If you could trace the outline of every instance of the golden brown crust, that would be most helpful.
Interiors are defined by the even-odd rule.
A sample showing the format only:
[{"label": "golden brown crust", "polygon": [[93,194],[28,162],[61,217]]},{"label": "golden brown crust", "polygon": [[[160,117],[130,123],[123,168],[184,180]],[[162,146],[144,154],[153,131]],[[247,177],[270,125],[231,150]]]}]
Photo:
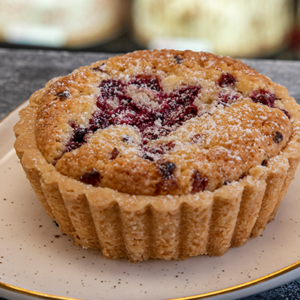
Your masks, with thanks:
[{"label": "golden brown crust", "polygon": [[[245,243],[251,235],[258,236],[269,221],[274,217],[280,203],[286,192],[298,164],[300,156],[300,110],[294,99],[290,98],[285,88],[273,83],[269,79],[237,61],[204,53],[196,54],[188,51],[180,54],[189,68],[203,69],[205,64],[210,67],[209,72],[217,74],[216,81],[226,70],[238,78],[237,89],[242,90],[246,99],[224,108],[217,108],[212,115],[207,114],[197,118],[197,128],[205,135],[205,124],[217,124],[221,131],[208,131],[219,136],[214,139],[203,138],[204,143],[189,145],[189,152],[184,152],[184,148],[167,153],[164,159],[177,165],[173,175],[161,182],[164,173],[159,168],[160,161],[150,161],[136,155],[140,138],[136,130],[125,126],[116,126],[96,132],[87,143],[75,150],[66,153],[59,159],[65,142],[72,135],[71,128],[55,126],[54,120],[68,120],[62,110],[69,101],[53,102],[53,97],[63,91],[61,81],[68,85],[69,93],[76,93],[75,102],[82,97],[71,89],[81,90],[87,99],[84,103],[78,100],[78,105],[84,112],[86,103],[93,106],[96,100],[86,96],[94,91],[86,75],[103,62],[82,68],[66,78],[53,80],[31,97],[29,106],[20,113],[21,120],[14,128],[17,139],[15,147],[30,182],[47,213],[59,223],[61,230],[74,238],[77,244],[87,247],[99,248],[106,257],[113,258],[127,257],[131,262],[150,258],[181,259],[202,254],[221,255],[231,246],[239,246]],[[146,57],[138,67],[147,68],[150,54],[158,69],[162,55],[168,62],[160,68],[170,69],[171,61],[180,52],[166,51],[145,52],[141,51],[111,60],[115,69],[120,68],[134,57]],[[250,101],[251,91],[261,89],[269,90],[281,99],[278,109]],[[86,173],[90,164],[101,171],[102,181],[94,186],[80,182],[81,170]],[[117,137],[124,134],[132,136],[133,142],[126,145],[127,160],[118,153],[114,153],[115,146],[124,143],[117,139],[113,144],[109,139],[111,133],[112,129]],[[201,169],[208,180],[207,189],[201,192],[192,191],[192,180],[200,175],[192,171],[201,167],[199,162],[208,167]],[[234,155],[234,171],[223,162],[218,164],[225,156],[216,151],[216,144],[227,153],[238,151],[239,155]],[[179,136],[183,140],[189,137],[179,132],[192,124],[192,119],[168,136],[151,142],[153,144]],[[181,164],[181,156],[192,152],[198,153],[192,157],[190,164],[186,161]],[[129,180],[130,193],[124,193],[122,180]],[[248,130],[247,123],[252,126],[247,139],[239,140]],[[63,132],[61,141],[50,137],[58,132]],[[237,127],[237,135],[231,130],[226,129],[228,125]],[[253,148],[253,156],[245,150],[248,146]],[[87,110],[87,123],[93,111]],[[290,113],[290,121],[284,113],[284,109]],[[73,118],[81,117],[74,109]],[[107,151],[96,151],[99,145]],[[233,143],[229,143],[225,133],[229,135]],[[128,176],[128,168],[135,170]],[[133,68],[121,70],[130,73]],[[98,85],[101,80],[93,78]],[[55,167],[50,163],[57,160]],[[35,129],[37,123],[42,129]],[[180,65],[179,70],[187,67]],[[224,169],[217,173],[220,166]]]},{"label": "golden brown crust", "polygon": [[[99,174],[92,184],[98,186],[112,188],[124,193],[149,195],[164,194],[186,194],[199,191],[196,180],[205,180],[205,188],[212,191],[221,186],[248,174],[251,168],[276,155],[284,148],[291,135],[291,126],[289,120],[282,111],[252,102],[250,98],[254,91],[264,90],[273,93],[275,85],[267,78],[239,61],[229,58],[206,53],[185,52],[166,50],[162,51],[140,51],[96,63],[88,67],[83,67],[64,77],[58,79],[48,86],[39,101],[38,106],[36,134],[38,147],[49,163],[55,164],[57,170],[64,175],[80,180],[84,179],[92,174]],[[99,86],[110,79],[112,85],[117,81],[128,83],[124,95],[145,107],[152,107],[158,116],[161,104],[156,101],[162,95],[169,95],[187,86],[193,87],[198,86],[200,90],[192,103],[198,110],[197,115],[167,136],[162,136],[149,141],[145,144],[152,149],[150,154],[144,150],[143,134],[134,126],[123,123],[89,132],[91,123],[99,111],[99,98],[104,89]],[[159,94],[150,89],[130,84],[130,80],[142,75],[158,79],[163,91]],[[76,132],[87,130],[82,144],[71,152],[68,148]],[[220,80],[222,74],[230,74],[235,80],[234,84],[222,86]],[[172,145],[172,149],[165,150],[163,154],[151,156],[155,151],[159,151],[165,145]],[[119,105],[115,96],[108,101],[110,106]],[[223,103],[220,95],[224,95],[233,103]],[[274,142],[275,134],[280,135],[280,141]],[[121,140],[127,135],[132,142]],[[285,108],[278,99],[278,108]],[[112,93],[111,88],[103,92]],[[163,120],[158,118],[154,123]],[[167,170],[171,165],[172,171]]]}]

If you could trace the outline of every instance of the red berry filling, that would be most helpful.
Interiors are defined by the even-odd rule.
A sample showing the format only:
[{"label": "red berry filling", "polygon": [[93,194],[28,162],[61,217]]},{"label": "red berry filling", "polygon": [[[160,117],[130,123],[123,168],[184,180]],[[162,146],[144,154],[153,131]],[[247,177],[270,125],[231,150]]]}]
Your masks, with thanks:
[{"label": "red berry filling", "polygon": [[123,142],[126,142],[130,144],[134,144],[134,141],[131,136],[127,135],[125,135],[121,138]]},{"label": "red berry filling", "polygon": [[203,137],[202,134],[197,134],[193,136],[191,140],[192,145],[193,144],[196,144],[201,142]]},{"label": "red berry filling", "polygon": [[181,64],[183,60],[183,58],[179,55],[175,56],[174,57],[174,58],[177,64]]},{"label": "red berry filling", "polygon": [[119,151],[117,148],[114,148],[111,154],[110,160],[111,158],[111,160],[116,159],[120,152]]},{"label": "red berry filling", "polygon": [[161,174],[163,178],[163,179],[168,180],[166,179],[171,179],[172,175],[176,168],[176,165],[172,162],[163,162],[159,164],[159,169]]},{"label": "red berry filling", "polygon": [[226,74],[222,74],[218,81],[220,87],[234,86],[233,85],[235,84],[236,80],[230,73],[224,73]]},{"label": "red berry filling", "polygon": [[105,72],[104,68],[105,64],[106,63],[102,63],[101,65],[94,68],[90,68],[94,71]]},{"label": "red berry filling", "polygon": [[266,159],[264,159],[261,164],[263,166],[267,166],[268,162],[268,160]]},{"label": "red berry filling", "polygon": [[74,129],[73,134],[71,139],[67,145],[67,152],[74,150],[80,147],[86,143],[86,138],[87,128],[83,128],[73,123],[69,125]]},{"label": "red berry filling", "polygon": [[152,161],[154,161],[155,157],[156,154],[162,155],[167,152],[171,150],[175,147],[175,142],[173,141],[171,141],[167,143],[162,143],[158,145],[157,146],[156,148],[150,147],[146,145],[144,146],[142,146],[142,157],[145,159]]},{"label": "red berry filling", "polygon": [[283,136],[280,132],[276,131],[275,133],[274,131],[273,138],[273,139],[275,143],[279,143],[283,140]]},{"label": "red berry filling", "polygon": [[63,91],[57,94],[56,96],[57,96],[61,99],[59,100],[64,100],[71,96],[70,92],[66,90],[64,91]]},{"label": "red berry filling", "polygon": [[[255,103],[260,103],[264,105],[266,105],[272,108],[275,108],[274,103],[275,105],[275,100],[281,100],[277,98],[275,94],[269,92],[261,89],[262,90],[254,91],[250,97]],[[291,118],[290,113],[286,110],[282,108],[278,108],[290,119]]]},{"label": "red berry filling", "polygon": [[254,91],[250,97],[255,103],[260,103],[268,106],[274,108],[275,99],[276,100],[278,100],[275,94],[269,92],[262,89]]},{"label": "red berry filling", "polygon": [[94,186],[95,186],[99,185],[100,181],[100,174],[97,170],[93,169],[92,171],[86,173],[82,176],[81,176],[79,180],[84,183],[93,185]]},{"label": "red berry filling", "polygon": [[291,117],[290,113],[286,110],[282,108],[278,108],[290,119]]},{"label": "red berry filling", "polygon": [[[130,125],[138,129],[142,137],[142,143],[145,145],[150,141],[166,135],[175,130],[186,121],[197,116],[198,110],[193,103],[201,88],[198,86],[185,86],[168,94],[164,92],[160,84],[158,77],[147,75],[138,75],[130,80],[128,85],[120,80],[103,80],[100,85],[100,95],[97,100],[97,106],[99,110],[95,112],[89,122],[90,126],[83,129],[76,125],[71,125],[74,129],[73,135],[67,146],[67,151],[73,150],[83,145],[86,141],[86,134],[94,132],[99,129],[104,129],[111,125],[121,125],[123,124]],[[156,96],[157,101],[160,105],[158,109],[154,109],[150,107],[142,105],[133,101],[132,97],[126,95],[126,89],[130,84],[142,90],[146,89],[154,92]],[[118,102],[117,107],[112,107],[109,102],[113,100]]]},{"label": "red berry filling", "polygon": [[236,93],[237,94],[228,93],[224,93],[224,91],[221,91],[218,96],[218,104],[228,104],[228,102],[231,102],[238,99],[241,95]]},{"label": "red berry filling", "polygon": [[137,75],[134,79],[129,82],[129,84],[133,84],[139,87],[140,88],[148,88],[152,90],[159,91],[157,92],[162,91],[162,86],[161,88],[159,80],[156,76],[146,75]]},{"label": "red berry filling", "polygon": [[193,194],[199,192],[204,191],[208,184],[208,178],[204,176],[197,170],[196,169],[193,175],[192,191],[190,192]]}]

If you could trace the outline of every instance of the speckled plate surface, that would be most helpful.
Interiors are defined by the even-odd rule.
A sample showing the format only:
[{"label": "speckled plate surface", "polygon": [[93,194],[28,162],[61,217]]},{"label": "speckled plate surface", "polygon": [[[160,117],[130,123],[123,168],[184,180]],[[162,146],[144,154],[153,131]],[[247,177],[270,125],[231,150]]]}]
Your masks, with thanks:
[{"label": "speckled plate surface", "polygon": [[274,220],[269,224],[261,237],[251,239],[244,247],[230,249],[223,257],[210,257],[204,256],[192,258],[185,261],[150,261],[134,264],[122,260],[118,261],[106,260],[98,251],[86,250],[74,245],[68,237],[61,234],[53,221],[45,213],[30,186],[23,172],[13,149],[14,137],[12,129],[18,118],[18,109],[0,123],[0,269],[0,296],[12,299],[50,298],[57,299],[181,299],[235,299],[269,289],[300,277],[300,222],[299,218],[300,204],[300,170],[298,170],[289,191]]}]

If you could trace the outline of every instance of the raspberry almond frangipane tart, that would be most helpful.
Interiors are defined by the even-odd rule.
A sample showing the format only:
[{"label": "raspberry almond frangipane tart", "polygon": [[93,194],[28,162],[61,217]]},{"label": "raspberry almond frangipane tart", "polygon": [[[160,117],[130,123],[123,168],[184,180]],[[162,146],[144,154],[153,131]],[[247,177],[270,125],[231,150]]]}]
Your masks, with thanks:
[{"label": "raspberry almond frangipane tart", "polygon": [[32,95],[26,108],[21,111],[20,120],[14,129],[17,138],[15,148],[28,178],[47,214],[59,224],[61,231],[74,238],[75,243],[84,247],[100,249],[105,257],[116,259],[124,257],[131,261],[139,261],[151,258],[169,259],[182,259],[203,254],[222,255],[231,247],[245,244],[250,236],[258,236],[273,218],[292,180],[300,159],[300,110],[294,99],[288,96],[287,90],[241,62],[233,59],[202,52],[162,50],[140,51],[97,62],[90,66],[77,69],[72,74],[51,80],[45,87]]}]

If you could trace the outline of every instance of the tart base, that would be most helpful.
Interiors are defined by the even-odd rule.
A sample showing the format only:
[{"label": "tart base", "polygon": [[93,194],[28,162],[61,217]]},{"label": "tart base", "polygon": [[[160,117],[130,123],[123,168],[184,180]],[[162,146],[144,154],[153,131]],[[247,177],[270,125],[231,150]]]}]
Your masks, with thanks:
[{"label": "tart base", "polygon": [[[260,235],[269,221],[273,220],[293,178],[300,160],[300,108],[294,99],[288,96],[287,89],[272,82],[272,88],[285,109],[290,113],[293,133],[285,148],[277,155],[269,159],[266,166],[259,165],[251,169],[247,175],[238,181],[234,181],[211,192],[207,190],[193,194],[173,195],[132,195],[112,189],[93,186],[61,174],[54,166],[47,161],[37,145],[36,134],[37,113],[43,97],[50,87],[57,79],[54,78],[42,89],[34,93],[29,100],[29,105],[20,112],[20,121],[15,125],[14,130],[16,136],[15,149],[28,179],[47,214],[58,223],[61,231],[74,239],[75,243],[84,247],[99,249],[105,257],[113,259],[126,258],[130,261],[135,262],[150,259],[183,259],[199,255],[222,255],[231,247],[236,247],[245,244],[251,236],[255,237]],[[249,72],[243,63],[237,63],[236,68]],[[258,77],[259,81],[264,80],[271,85],[267,78],[254,72]],[[240,81],[240,88],[246,88],[248,81]],[[228,64],[234,63],[229,59]]]},{"label": "tart base", "polygon": [[[15,143],[15,149],[28,179],[36,194],[48,215],[58,223],[61,231],[74,239],[76,244],[88,248],[98,248],[106,258],[116,259],[125,258],[132,262],[146,260],[150,258],[167,260],[176,259],[180,260],[199,255],[222,255],[231,247],[241,246],[246,243],[251,236],[255,237],[261,234],[267,223],[273,219],[280,204],[286,193],[300,160],[300,133],[295,130],[291,140],[281,154],[269,160],[267,167],[259,166],[252,168],[249,175],[237,182],[233,182],[220,188],[213,192],[206,191],[194,194],[177,196],[170,195],[148,196],[140,195],[134,196],[106,188],[100,188],[87,185],[62,175],[51,165],[49,165],[37,147],[34,135],[34,127],[37,109],[32,100],[30,105],[20,112],[20,120],[14,129],[17,139]],[[297,103],[290,97],[290,107],[296,110],[294,123],[299,124],[300,120]],[[35,99],[39,95],[34,93]]]}]

